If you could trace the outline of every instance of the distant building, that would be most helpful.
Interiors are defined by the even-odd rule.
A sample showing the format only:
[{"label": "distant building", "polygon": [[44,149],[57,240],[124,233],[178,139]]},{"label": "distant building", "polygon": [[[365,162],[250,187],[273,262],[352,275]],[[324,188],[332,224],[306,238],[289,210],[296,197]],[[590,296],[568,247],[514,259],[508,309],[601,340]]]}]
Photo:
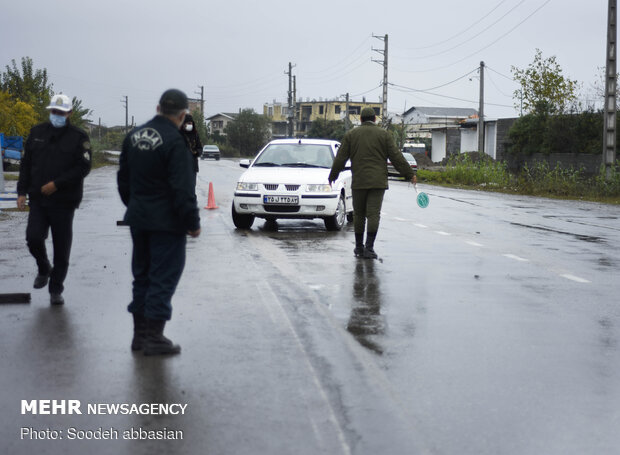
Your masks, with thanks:
[{"label": "distant building", "polygon": [[238,116],[238,113],[219,113],[205,119],[209,122],[210,128],[210,133],[215,134],[217,133],[224,136],[226,135],[225,130],[226,126]]},{"label": "distant building", "polygon": [[[344,120],[347,116],[347,105],[348,107],[348,119],[354,125],[360,125],[360,116],[361,110],[365,107],[373,107],[377,116],[378,122],[382,121],[382,104],[363,101],[351,101],[347,102],[343,100],[308,100],[306,101],[298,100],[294,109],[293,115],[295,127],[294,136],[304,136],[311,128],[313,122],[320,118],[330,121]],[[270,119],[272,132],[272,138],[287,137],[287,125],[289,114],[288,104],[274,101],[273,103],[265,103],[263,109],[263,114]]]},{"label": "distant building", "polygon": [[468,119],[477,118],[478,113],[477,110],[469,108],[452,108],[430,107],[420,107],[416,106],[409,109],[403,113],[401,119],[407,127],[407,135],[409,139],[413,139],[423,137],[430,137],[430,130],[440,128],[459,127],[460,123]]}]

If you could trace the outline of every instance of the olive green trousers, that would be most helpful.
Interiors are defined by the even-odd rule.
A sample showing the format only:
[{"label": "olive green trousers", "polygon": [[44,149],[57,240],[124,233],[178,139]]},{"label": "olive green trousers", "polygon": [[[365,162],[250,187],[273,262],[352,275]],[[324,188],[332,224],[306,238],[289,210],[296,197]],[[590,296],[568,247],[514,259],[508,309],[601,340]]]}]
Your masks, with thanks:
[{"label": "olive green trousers", "polygon": [[365,229],[366,219],[368,220],[367,227],[367,233],[376,233],[379,227],[380,215],[385,189],[352,189],[354,216],[354,232],[358,234],[363,234]]}]

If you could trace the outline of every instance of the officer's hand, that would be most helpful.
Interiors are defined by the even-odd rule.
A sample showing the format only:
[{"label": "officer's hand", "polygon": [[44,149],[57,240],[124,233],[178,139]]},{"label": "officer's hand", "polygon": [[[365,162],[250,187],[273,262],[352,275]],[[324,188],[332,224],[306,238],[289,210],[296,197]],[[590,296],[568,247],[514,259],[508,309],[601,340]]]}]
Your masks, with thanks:
[{"label": "officer's hand", "polygon": [[44,195],[49,196],[57,191],[57,187],[53,181],[51,181],[41,187],[41,193]]},{"label": "officer's hand", "polygon": [[201,231],[200,227],[198,230],[192,231],[188,231],[188,235],[189,235],[194,238],[196,238],[200,235]]},{"label": "officer's hand", "polygon": [[17,199],[17,206],[19,210],[24,210],[26,205],[26,196],[22,195],[19,195]]},{"label": "officer's hand", "polygon": [[411,183],[415,185],[416,183],[417,185],[417,174],[414,174],[414,175],[411,180]]}]

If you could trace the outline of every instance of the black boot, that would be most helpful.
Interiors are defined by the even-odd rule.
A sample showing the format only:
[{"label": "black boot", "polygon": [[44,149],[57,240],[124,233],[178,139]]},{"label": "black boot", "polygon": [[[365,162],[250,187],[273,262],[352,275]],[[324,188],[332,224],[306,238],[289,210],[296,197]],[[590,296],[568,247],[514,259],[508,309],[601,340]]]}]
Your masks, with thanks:
[{"label": "black boot", "polygon": [[138,351],[143,349],[143,346],[146,335],[146,320],[143,314],[132,313],[134,326],[134,331],[131,346],[131,351]]},{"label": "black boot", "polygon": [[143,342],[143,352],[145,356],[156,355],[172,355],[180,353],[181,349],[179,345],[175,345],[172,341],[166,338],[163,334],[166,321],[164,320],[155,320],[146,318],[146,336]]},{"label": "black boot", "polygon": [[367,235],[366,243],[364,251],[364,258],[371,259],[377,259],[377,255],[374,250],[374,244],[376,237],[377,233],[376,232],[372,233],[368,232]]},{"label": "black boot", "polygon": [[354,253],[355,257],[363,257],[364,252],[363,237],[364,234],[362,232],[361,234],[355,233],[356,246],[354,250]]},{"label": "black boot", "polygon": [[46,261],[46,265],[40,268],[32,286],[36,289],[40,289],[46,286],[48,282],[51,272],[52,267],[48,260]]}]

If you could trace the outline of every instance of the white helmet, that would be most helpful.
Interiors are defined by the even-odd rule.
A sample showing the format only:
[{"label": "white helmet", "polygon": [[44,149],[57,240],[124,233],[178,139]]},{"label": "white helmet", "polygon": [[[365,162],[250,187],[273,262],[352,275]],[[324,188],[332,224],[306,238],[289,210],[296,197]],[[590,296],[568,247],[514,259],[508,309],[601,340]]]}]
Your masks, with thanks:
[{"label": "white helmet", "polygon": [[45,108],[52,111],[52,109],[59,110],[65,112],[70,112],[72,109],[72,102],[70,98],[66,95],[62,94],[57,94],[59,95],[55,95],[51,98],[50,105]]}]

